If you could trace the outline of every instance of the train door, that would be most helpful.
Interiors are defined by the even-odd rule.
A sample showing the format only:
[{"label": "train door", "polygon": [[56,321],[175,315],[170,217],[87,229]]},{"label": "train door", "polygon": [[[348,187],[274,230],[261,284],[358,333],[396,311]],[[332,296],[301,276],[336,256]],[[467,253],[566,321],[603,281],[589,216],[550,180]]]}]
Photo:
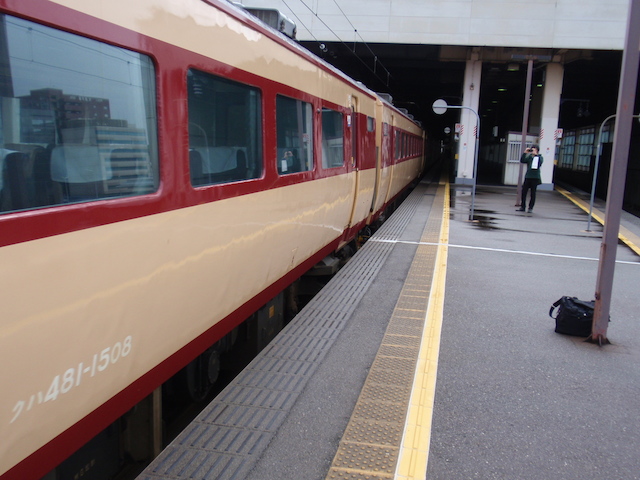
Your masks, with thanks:
[{"label": "train door", "polygon": [[371,213],[375,184],[377,180],[376,175],[376,133],[374,113],[375,103],[365,99],[353,97],[351,103],[352,126],[350,134],[351,142],[352,163],[355,167],[355,197],[350,219],[351,237],[364,227]]},{"label": "train door", "polygon": [[360,181],[359,173],[361,165],[360,164],[358,142],[358,98],[351,95],[350,106],[350,112],[347,117],[347,126],[349,130],[349,134],[350,145],[348,161],[348,169],[349,175],[354,177],[353,194],[353,202],[349,219],[348,227],[350,228],[355,224],[357,224],[359,219],[355,218],[357,209],[358,197]]},{"label": "train door", "polygon": [[396,137],[395,124],[395,115],[391,114],[390,122],[386,126],[386,134],[383,138],[383,164],[382,168],[383,174],[383,178],[381,194],[383,200],[383,204],[386,205],[391,200],[390,193],[393,181],[393,170],[395,162]]},{"label": "train door", "polygon": [[383,103],[378,98],[375,107],[375,171],[375,182],[373,196],[371,206],[371,212],[367,223],[372,223],[380,213],[384,199],[384,184],[383,180],[384,158],[384,138],[387,128],[385,118],[385,111]]},{"label": "train door", "polygon": [[[375,129],[376,125],[375,119],[371,118],[368,118],[368,131],[372,130],[374,135],[372,148],[373,148],[375,175],[374,182],[374,188],[371,200],[370,209],[370,214],[374,214],[376,210],[376,204],[379,196],[379,192],[381,177],[381,150],[380,141],[377,140],[381,136],[381,132],[377,132]],[[372,126],[369,126],[371,122]]]}]

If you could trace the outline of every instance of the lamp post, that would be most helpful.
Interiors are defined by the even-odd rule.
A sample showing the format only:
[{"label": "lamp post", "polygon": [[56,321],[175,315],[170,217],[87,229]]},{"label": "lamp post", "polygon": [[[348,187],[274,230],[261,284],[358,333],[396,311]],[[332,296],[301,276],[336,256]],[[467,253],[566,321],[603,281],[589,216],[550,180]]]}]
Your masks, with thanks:
[{"label": "lamp post", "polygon": [[432,108],[435,114],[442,115],[449,109],[465,109],[469,110],[475,114],[477,121],[475,145],[474,156],[473,169],[472,200],[471,209],[469,218],[470,222],[474,220],[475,199],[476,188],[477,168],[478,160],[480,128],[480,118],[478,113],[473,108],[466,106],[456,106],[448,105],[444,99],[438,99],[433,103]]}]

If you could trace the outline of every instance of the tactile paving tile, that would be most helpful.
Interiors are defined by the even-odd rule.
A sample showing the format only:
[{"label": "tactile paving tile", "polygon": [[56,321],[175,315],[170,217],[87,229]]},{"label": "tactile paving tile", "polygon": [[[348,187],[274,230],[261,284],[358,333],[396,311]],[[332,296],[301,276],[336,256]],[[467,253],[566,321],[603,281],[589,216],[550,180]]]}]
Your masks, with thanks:
[{"label": "tactile paving tile", "polygon": [[267,432],[273,432],[287,413],[281,410],[248,407],[250,406],[218,403],[204,415],[199,417],[199,421],[203,424],[212,424],[222,426],[227,426]]},{"label": "tactile paving tile", "polygon": [[[409,271],[384,337],[341,441],[326,479],[351,478],[365,478],[372,474],[391,475],[383,478],[393,478],[398,455],[391,453],[400,449],[411,392],[427,310],[440,232],[441,218],[440,204],[434,202]],[[442,189],[435,198],[444,199]],[[381,444],[390,447],[380,449]]]},{"label": "tactile paving tile", "polygon": [[[372,238],[380,238],[386,241],[368,241],[357,253],[284,329],[246,368],[237,378],[228,385],[196,419],[138,478],[149,480],[190,478],[209,479],[242,479],[249,472],[277,431],[300,393],[342,330],[380,270],[423,199],[427,184],[420,184]],[[390,461],[385,453],[381,453],[381,459],[386,467]],[[374,479],[387,477],[352,477]],[[395,448],[394,458],[399,454]]]},{"label": "tactile paving tile", "polygon": [[422,332],[424,321],[423,315],[417,314],[415,318],[407,316],[406,312],[398,312],[397,311],[398,315],[394,315],[394,322],[388,328],[401,327],[416,328],[420,330],[420,337]]},{"label": "tactile paving tile", "polygon": [[399,451],[399,447],[390,447],[359,443],[343,442],[334,460],[333,467],[340,468],[352,468],[377,474],[380,473],[393,474]]},{"label": "tactile paving tile", "polygon": [[194,423],[187,427],[185,435],[180,443],[182,445],[209,452],[216,451],[239,455],[250,455],[259,443],[267,441],[270,436],[262,432],[258,433],[249,429],[245,428],[226,427],[210,428],[210,424]]},{"label": "tactile paving tile", "polygon": [[380,368],[376,368],[369,373],[368,378],[371,382],[382,384],[386,384],[390,386],[395,385],[402,386],[407,384],[413,377],[413,372],[400,370],[385,370]]},{"label": "tactile paving tile", "polygon": [[410,347],[412,346],[402,346],[396,345],[384,344],[379,347],[379,354],[386,356],[402,358],[415,358],[418,353],[418,346]]},{"label": "tactile paving tile", "polygon": [[302,381],[303,377],[295,375],[289,375],[281,373],[271,372],[266,373],[254,370],[245,370],[236,377],[236,382],[240,385],[269,389],[296,392],[300,392],[304,386]]},{"label": "tactile paving tile", "polygon": [[406,414],[406,405],[397,403],[387,403],[373,400],[363,399],[357,403],[352,414],[352,419],[364,419],[388,423],[394,422],[399,423],[403,422]]},{"label": "tactile paving tile", "polygon": [[385,480],[392,479],[393,475],[363,473],[361,472],[355,472],[347,470],[343,470],[335,468],[332,468],[328,474],[327,479],[334,480]]},{"label": "tactile paving tile", "polygon": [[403,432],[403,424],[395,422],[382,422],[357,418],[351,421],[348,438],[345,434],[342,441],[350,441],[358,443],[363,443],[372,442],[377,445],[395,447],[397,447],[400,443]]},{"label": "tactile paving tile", "polygon": [[390,384],[378,384],[366,381],[361,394],[370,398],[373,398],[381,402],[399,403],[408,404],[410,392],[410,384],[402,386]]},{"label": "tactile paving tile", "polygon": [[[411,347],[419,348],[421,342],[421,338],[419,335],[422,331],[415,335],[410,335],[411,331],[415,331],[416,329],[405,327],[403,326],[396,329],[394,324],[394,328],[387,329],[387,334],[385,337],[385,345],[393,345]],[[405,334],[400,333],[396,334],[396,332],[401,332]]]},{"label": "tactile paving tile", "polygon": [[232,388],[224,390],[219,399],[219,403],[225,403],[239,405],[247,405],[253,407],[272,409],[278,410],[287,409],[291,406],[297,397],[297,393],[277,390],[271,390],[253,387],[245,387],[235,384]]},{"label": "tactile paving tile", "polygon": [[177,448],[170,445],[145,471],[140,478],[156,479],[160,478],[183,479],[189,478],[210,479],[232,479],[243,467],[243,462],[241,457],[229,455],[224,457],[213,456],[202,450]]},{"label": "tactile paving tile", "polygon": [[405,359],[394,357],[379,356],[375,358],[371,368],[373,370],[378,368],[386,370],[411,371],[415,365],[415,361],[412,359]]}]

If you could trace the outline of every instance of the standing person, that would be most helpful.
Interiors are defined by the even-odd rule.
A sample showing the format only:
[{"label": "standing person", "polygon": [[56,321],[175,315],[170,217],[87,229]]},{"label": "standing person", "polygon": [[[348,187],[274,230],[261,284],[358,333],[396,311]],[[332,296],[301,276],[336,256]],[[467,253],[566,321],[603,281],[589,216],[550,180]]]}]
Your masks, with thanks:
[{"label": "standing person", "polygon": [[535,204],[536,198],[536,192],[537,186],[541,184],[541,178],[540,169],[543,163],[543,157],[539,153],[539,146],[534,144],[529,148],[527,148],[521,157],[520,162],[527,164],[527,169],[522,187],[521,207],[516,211],[525,211],[527,191],[531,190],[531,194],[528,208],[528,212],[531,213]]}]

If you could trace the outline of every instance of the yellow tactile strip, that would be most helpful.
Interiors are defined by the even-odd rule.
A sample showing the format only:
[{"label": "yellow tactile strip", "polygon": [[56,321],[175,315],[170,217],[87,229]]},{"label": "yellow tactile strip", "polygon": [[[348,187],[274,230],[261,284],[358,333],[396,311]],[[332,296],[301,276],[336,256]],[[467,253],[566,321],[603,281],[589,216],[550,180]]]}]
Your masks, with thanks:
[{"label": "yellow tactile strip", "polygon": [[442,221],[437,244],[437,252],[425,321],[421,342],[419,357],[405,427],[405,431],[395,476],[396,480],[408,480],[425,479],[426,475],[431,433],[431,428],[436,382],[440,340],[443,317],[448,250],[449,214],[449,191],[448,184],[444,187],[442,209]]},{"label": "yellow tactile strip", "polygon": [[[429,440],[424,438],[424,424],[428,423],[429,433],[434,392],[429,393],[425,399],[424,388],[430,385],[435,390],[435,369],[437,365],[437,349],[434,358],[424,359],[425,340],[423,333],[428,335],[427,344],[430,349],[434,341],[439,341],[441,317],[435,329],[429,325],[428,311],[433,290],[432,286],[438,260],[442,260],[442,245],[444,221],[448,222],[448,205],[449,185],[439,185],[422,237],[389,324],[326,478],[333,480],[341,479],[364,480],[390,479],[399,475],[403,478],[411,478],[411,471],[424,466],[421,473],[424,479]],[[425,367],[432,377],[434,381],[425,380]],[[443,258],[446,266],[446,245]],[[417,409],[411,405],[418,401]]]},{"label": "yellow tactile strip", "polygon": [[[638,255],[640,255],[640,237],[639,237],[625,227],[621,225],[619,227],[619,239]],[[572,193],[558,186],[554,186],[556,190],[588,214],[590,205]],[[599,210],[594,208],[592,211],[592,217],[603,226],[605,222],[605,214]]]}]

